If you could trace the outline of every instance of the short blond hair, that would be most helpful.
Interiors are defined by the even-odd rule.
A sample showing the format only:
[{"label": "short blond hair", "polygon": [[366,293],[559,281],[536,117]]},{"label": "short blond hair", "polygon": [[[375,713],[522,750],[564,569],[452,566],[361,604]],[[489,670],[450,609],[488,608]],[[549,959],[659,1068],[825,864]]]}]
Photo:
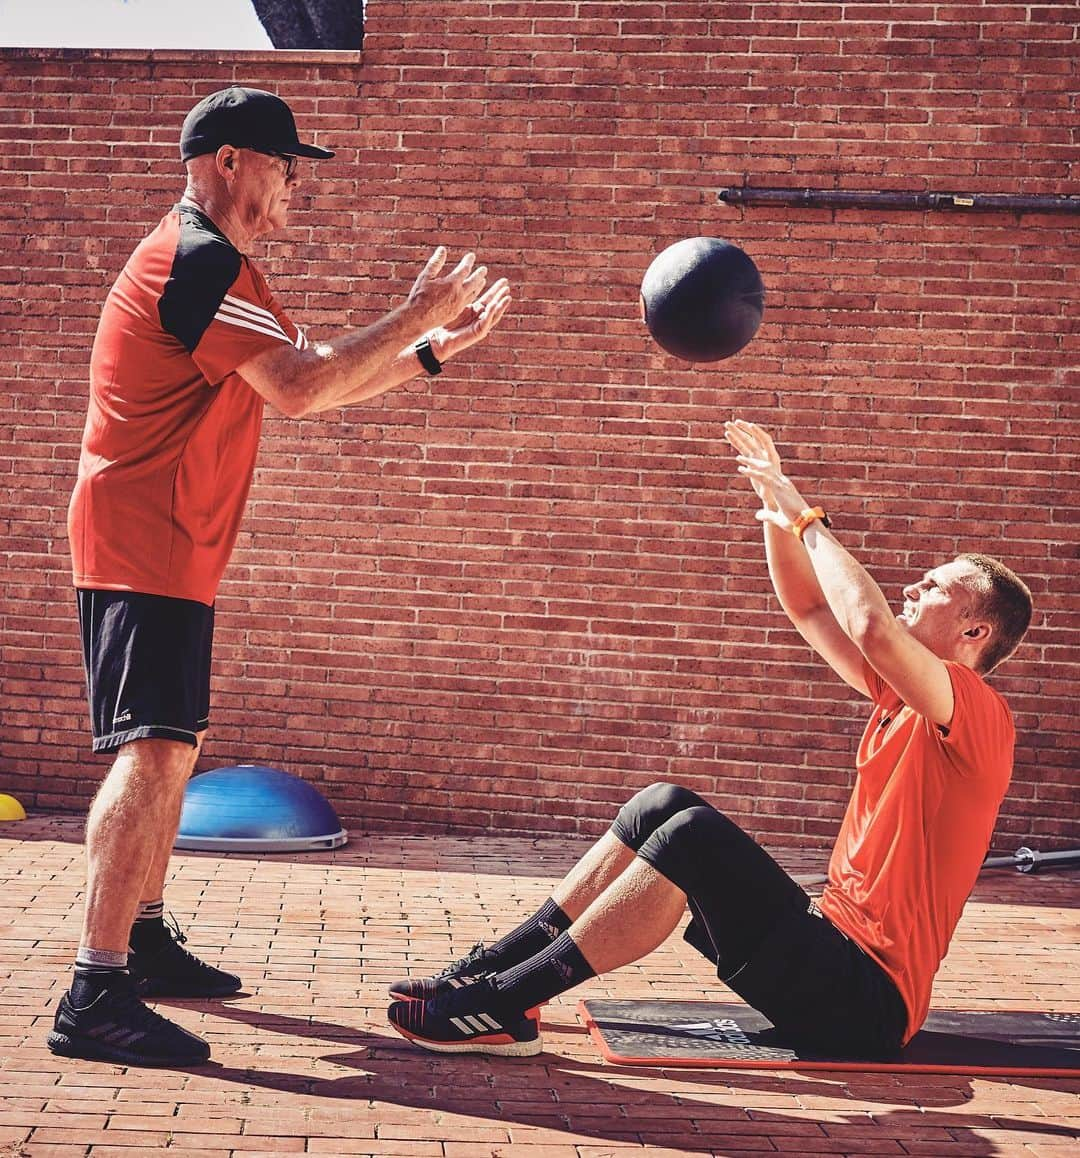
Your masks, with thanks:
[{"label": "short blond hair", "polygon": [[1014,652],[1029,628],[1033,613],[1033,603],[1030,589],[1011,569],[993,557],[978,553],[965,553],[957,556],[956,561],[970,563],[980,574],[979,580],[969,585],[977,599],[971,612],[976,616],[989,620],[993,629],[989,640],[979,659],[979,669],[982,674],[988,674]]}]

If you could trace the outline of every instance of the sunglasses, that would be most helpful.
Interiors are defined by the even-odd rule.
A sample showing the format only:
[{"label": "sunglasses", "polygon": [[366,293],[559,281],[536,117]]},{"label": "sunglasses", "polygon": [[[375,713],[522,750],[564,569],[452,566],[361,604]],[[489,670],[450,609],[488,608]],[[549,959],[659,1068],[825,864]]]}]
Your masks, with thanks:
[{"label": "sunglasses", "polygon": [[254,151],[263,155],[278,159],[285,163],[285,179],[288,180],[292,178],[296,171],[299,159],[296,155],[282,153],[272,150],[249,147],[250,151]]}]

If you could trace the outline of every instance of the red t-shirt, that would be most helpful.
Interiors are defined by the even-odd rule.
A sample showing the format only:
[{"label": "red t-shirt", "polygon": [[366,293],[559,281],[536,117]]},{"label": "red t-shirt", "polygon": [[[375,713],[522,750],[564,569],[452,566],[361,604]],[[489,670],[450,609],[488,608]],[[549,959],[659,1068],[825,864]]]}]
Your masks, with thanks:
[{"label": "red t-shirt", "polygon": [[909,1012],[908,1039],[921,1027],[929,1007],[932,982],[981,867],[1012,771],[1015,730],[1011,714],[1003,698],[970,668],[949,661],[948,667],[955,698],[954,715],[947,730],[914,713],[868,664],[863,669],[875,707],[858,749],[856,782],[830,862],[828,882],[820,906],[822,913],[880,963],[899,989]]},{"label": "red t-shirt", "polygon": [[76,587],[127,590],[212,603],[235,541],[254,470],[263,412],[263,400],[235,371],[246,359],[284,342],[303,348],[306,340],[275,301],[262,275],[198,209],[178,204],[134,251],[107,297],[96,335],[90,364],[90,397],[77,478],[67,515]]}]

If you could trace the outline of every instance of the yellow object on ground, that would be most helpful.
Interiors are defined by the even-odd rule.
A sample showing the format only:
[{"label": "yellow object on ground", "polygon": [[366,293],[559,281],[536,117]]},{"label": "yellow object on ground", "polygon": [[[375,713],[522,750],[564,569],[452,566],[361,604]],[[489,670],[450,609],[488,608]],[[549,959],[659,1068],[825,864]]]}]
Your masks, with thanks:
[{"label": "yellow object on ground", "polygon": [[0,822],[4,821],[21,820],[26,819],[26,814],[25,810],[19,801],[12,796],[0,793]]}]

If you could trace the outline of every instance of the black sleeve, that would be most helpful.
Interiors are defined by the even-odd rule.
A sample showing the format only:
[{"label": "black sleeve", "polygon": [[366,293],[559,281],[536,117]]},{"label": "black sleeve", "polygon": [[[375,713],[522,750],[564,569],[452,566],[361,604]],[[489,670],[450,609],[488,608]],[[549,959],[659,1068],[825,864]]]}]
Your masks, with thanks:
[{"label": "black sleeve", "polygon": [[158,304],[159,318],[164,329],[179,340],[190,353],[194,351],[240,271],[242,260],[240,253],[222,237],[186,224],[182,227],[172,267]]}]

